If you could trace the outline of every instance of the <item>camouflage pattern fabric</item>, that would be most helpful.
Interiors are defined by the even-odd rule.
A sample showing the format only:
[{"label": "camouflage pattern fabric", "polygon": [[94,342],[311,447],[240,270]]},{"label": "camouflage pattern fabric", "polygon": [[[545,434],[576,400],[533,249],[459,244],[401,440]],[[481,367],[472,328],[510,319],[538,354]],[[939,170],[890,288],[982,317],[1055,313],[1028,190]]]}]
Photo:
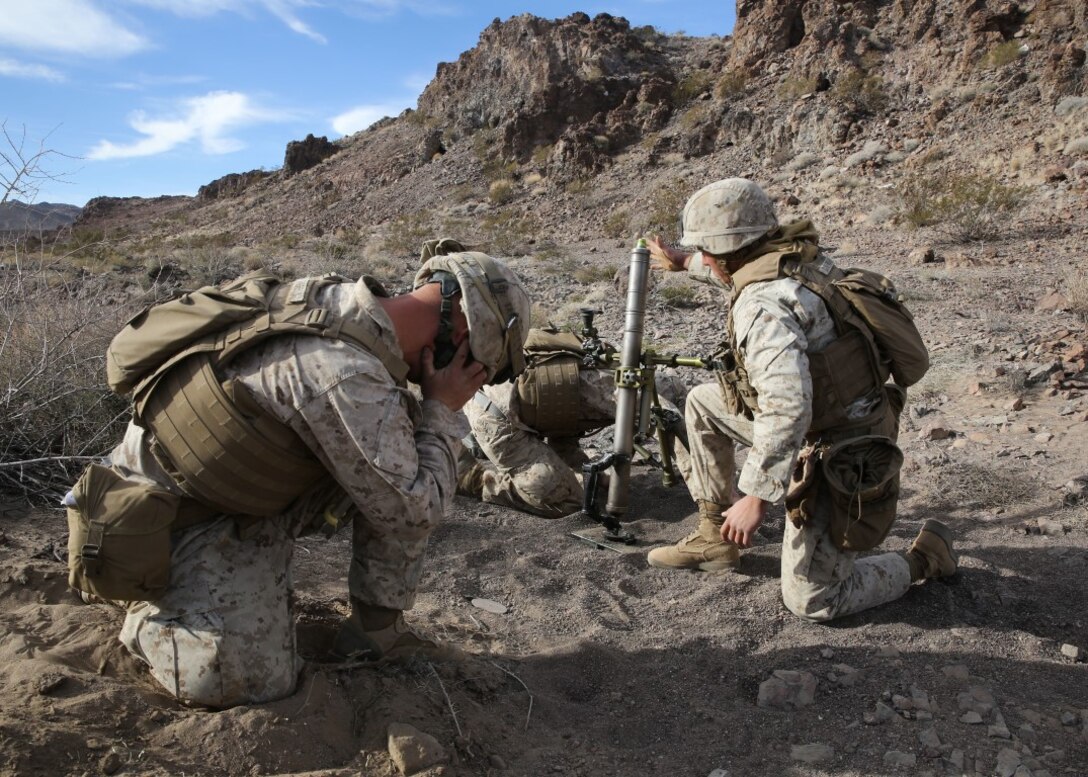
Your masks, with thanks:
[{"label": "camouflage pattern fabric", "polygon": [[149,664],[151,675],[176,698],[213,707],[223,707],[274,700],[292,693],[302,661],[296,656],[294,621],[290,605],[291,586],[289,568],[294,543],[282,518],[261,520],[254,535],[241,541],[236,521],[226,517],[179,532],[174,539],[170,585],[167,593],[155,602],[136,602],[128,610],[119,639],[134,655]]},{"label": "camouflage pattern fabric", "polygon": [[[465,408],[473,434],[491,465],[484,474],[481,498],[486,502],[503,505],[548,518],[561,517],[581,509],[583,494],[581,465],[586,459],[576,438],[546,439],[520,419],[517,390],[513,382],[484,387]],[[615,411],[611,371],[584,370],[579,373],[579,386],[583,407],[590,417],[613,418]]]},{"label": "camouflage pattern fabric", "polygon": [[[347,343],[314,337],[282,336],[247,351],[227,367],[225,378],[237,378],[248,388],[257,403],[295,430],[326,468],[332,478],[295,502],[284,516],[266,521],[282,521],[282,531],[293,538],[322,519],[317,512],[346,494],[353,506],[353,554],[349,575],[349,592],[364,603],[395,609],[410,609],[421,574],[427,540],[454,496],[459,439],[469,432],[466,419],[435,400],[419,402],[410,390],[397,386],[377,358]],[[228,590],[213,595],[200,585],[191,587],[193,598],[178,607],[177,634],[199,633],[207,619],[222,624],[227,633],[248,634],[248,620],[277,619],[281,598],[261,599],[244,613],[245,623],[230,622],[241,616],[241,609],[220,609],[222,602],[232,601]],[[111,463],[123,476],[150,481],[178,494],[176,486],[151,455],[146,431],[131,424],[122,443],[111,453]],[[330,288],[322,302],[346,316],[370,316],[378,323],[384,341],[395,354],[400,354],[391,323],[364,281]],[[207,543],[208,560],[199,560],[203,551],[195,547],[183,568],[215,566],[229,552],[221,546],[237,542],[251,551],[239,553],[240,564],[267,564],[280,571],[266,584],[280,591],[285,602],[289,583],[284,570],[291,554],[282,562],[265,546],[254,552],[249,541],[223,534],[216,543]],[[167,682],[171,669],[153,666],[153,674],[173,693],[199,683]],[[197,650],[207,660],[206,644],[176,643],[183,653]],[[275,558],[256,560],[250,556],[268,551]],[[137,606],[136,610],[152,616],[154,608]],[[242,667],[263,675],[268,667]],[[165,654],[152,651],[144,655],[149,661]],[[190,615],[197,620],[193,627],[187,621]],[[169,591],[161,602],[172,602]],[[276,611],[261,612],[266,604]]]},{"label": "camouflage pattern fabric", "polygon": [[[735,333],[751,382],[759,394],[760,411],[753,420],[728,413],[717,383],[701,384],[688,395],[685,421],[688,431],[692,468],[689,485],[693,498],[730,505],[735,443],[751,446],[738,480],[739,491],[776,503],[782,500],[811,418],[811,383],[806,352],[818,352],[835,338],[834,323],[820,298],[790,278],[748,285],[737,299],[733,311]],[[782,553],[782,587],[784,600],[790,611],[809,620],[827,620],[900,598],[910,586],[909,566],[901,554],[889,553],[856,560],[856,553],[838,550],[828,536],[826,515],[799,530],[787,521]],[[702,280],[721,285],[695,255],[688,269]],[[868,408],[855,408],[862,415]]]},{"label": "camouflage pattern fabric", "polygon": [[[545,438],[520,418],[518,393],[512,383],[484,387],[465,408],[473,435],[487,459],[488,465],[483,477],[481,499],[486,502],[503,505],[544,517],[563,517],[581,509],[583,498],[583,477],[581,467],[588,460],[578,438]],[[606,370],[583,370],[579,375],[582,406],[588,416],[598,418],[613,418],[615,413],[613,374]],[[687,389],[677,377],[659,371],[655,376],[660,401],[664,407],[679,412]],[[674,462],[681,477],[687,481],[691,466],[687,451],[677,442],[674,453]],[[466,455],[459,463],[463,471],[476,462]]]}]

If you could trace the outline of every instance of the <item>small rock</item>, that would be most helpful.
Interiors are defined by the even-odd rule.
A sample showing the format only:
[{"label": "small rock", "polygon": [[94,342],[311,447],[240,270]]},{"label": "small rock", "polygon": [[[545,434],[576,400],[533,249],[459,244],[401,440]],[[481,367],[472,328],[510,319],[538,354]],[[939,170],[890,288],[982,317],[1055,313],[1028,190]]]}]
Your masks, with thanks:
[{"label": "small rock", "polygon": [[811,705],[814,700],[817,683],[815,676],[808,672],[802,672],[787,670],[776,670],[773,677],[760,684],[758,693],[757,706],[776,708],[799,707]]},{"label": "small rock", "polygon": [[861,672],[851,666],[844,664],[835,664],[832,669],[838,674],[837,681],[841,686],[853,686],[861,677]]},{"label": "small rock", "polygon": [[1017,751],[1010,748],[1004,748],[999,751],[997,759],[996,774],[1000,777],[1013,777],[1021,764],[1021,759],[1020,755]]},{"label": "small rock", "polygon": [[934,262],[936,257],[935,251],[932,247],[916,248],[908,254],[908,261],[910,265],[917,266]]},{"label": "small rock", "polygon": [[445,750],[433,736],[420,731],[411,725],[399,723],[391,723],[388,729],[388,750],[391,758],[402,775],[411,775],[447,760]]},{"label": "small rock", "polygon": [[1060,716],[1060,721],[1063,726],[1075,726],[1079,721],[1079,717],[1075,712],[1067,711],[1063,711]]},{"label": "small rock", "polygon": [[892,750],[885,753],[883,757],[883,762],[885,766],[892,767],[914,767],[917,762],[917,758],[915,754]]},{"label": "small rock", "polygon": [[791,746],[791,759],[808,763],[815,763],[831,759],[834,755],[834,750],[830,746],[820,743],[796,745]]},{"label": "small rock", "polygon": [[1044,444],[1049,442],[1053,439],[1054,435],[1048,432],[1044,432],[1034,435],[1033,440],[1037,443]]},{"label": "small rock", "polygon": [[863,722],[867,725],[879,725],[895,719],[897,716],[894,710],[882,702],[878,702],[874,711],[870,712],[865,712],[863,716]]},{"label": "small rock", "polygon": [[492,754],[489,758],[490,765],[493,769],[500,770],[505,770],[508,766],[502,757],[496,754]]},{"label": "small rock", "polygon": [[120,754],[114,750],[111,751],[102,757],[99,766],[104,775],[112,775],[119,771],[123,763]]},{"label": "small rock", "polygon": [[947,439],[954,435],[953,431],[942,425],[938,424],[932,424],[925,427],[919,431],[918,436],[919,440],[937,441]]},{"label": "small rock", "polygon": [[1075,661],[1080,661],[1085,660],[1085,653],[1079,646],[1067,643],[1061,645],[1060,651],[1062,655]]},{"label": "small rock", "polygon": [[820,652],[822,658],[829,660],[833,658],[835,654],[831,648],[823,648]]},{"label": "small rock", "polygon": [[730,773],[726,770],[721,768],[719,768],[712,771],[707,777],[730,777]]},{"label": "small rock", "polygon": [[934,728],[925,728],[919,735],[919,740],[925,749],[925,756],[932,758],[937,757],[941,753],[942,743]]},{"label": "small rock", "polygon": [[65,675],[53,672],[45,673],[39,680],[38,687],[38,693],[42,695],[47,695],[58,689],[66,680]]},{"label": "small rock", "polygon": [[957,749],[953,749],[949,755],[948,760],[954,769],[958,771],[962,771],[964,766],[964,754],[962,750]]},{"label": "small rock", "polygon": [[1048,536],[1063,536],[1066,532],[1065,526],[1060,522],[1044,518],[1038,518],[1038,526],[1041,534]]},{"label": "small rock", "polygon": [[1025,408],[1025,404],[1022,398],[1016,397],[1004,405],[1005,409],[1012,411],[1021,411]]},{"label": "small rock", "polygon": [[994,712],[994,723],[989,726],[987,730],[988,736],[1003,739],[1011,739],[1011,733],[1008,728],[1000,711],[995,709]]},{"label": "small rock", "polygon": [[914,709],[914,706],[912,700],[902,695],[897,694],[892,696],[892,705],[897,711],[902,711]]},{"label": "small rock", "polygon": [[1058,292],[1051,292],[1040,299],[1036,305],[1036,310],[1040,312],[1058,311],[1068,309],[1070,304],[1068,297]]},{"label": "small rock", "polygon": [[900,658],[900,653],[899,649],[893,646],[883,646],[877,650],[877,657],[882,658]]},{"label": "small rock", "polygon": [[966,712],[959,718],[960,722],[971,725],[981,724],[983,720],[982,716],[977,712],[973,710],[970,710]]}]

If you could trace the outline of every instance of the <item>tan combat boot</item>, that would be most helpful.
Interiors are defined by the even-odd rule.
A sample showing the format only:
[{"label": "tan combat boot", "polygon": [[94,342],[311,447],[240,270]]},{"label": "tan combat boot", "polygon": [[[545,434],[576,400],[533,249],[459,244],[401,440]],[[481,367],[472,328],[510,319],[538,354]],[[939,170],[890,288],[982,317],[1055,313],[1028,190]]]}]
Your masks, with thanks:
[{"label": "tan combat boot", "polygon": [[457,650],[439,644],[415,633],[405,622],[402,611],[364,604],[360,601],[353,600],[351,617],[345,620],[335,638],[331,653],[335,659],[370,662],[403,660],[414,658],[436,660],[445,660],[457,658],[459,654]]},{"label": "tan combat boot", "polygon": [[700,500],[699,505],[700,520],[698,529],[680,541],[676,545],[657,548],[650,551],[647,557],[650,565],[657,568],[689,569],[710,572],[718,572],[734,569],[740,564],[740,552],[738,547],[721,539],[720,531],[723,521],[722,513],[727,506]]},{"label": "tan combat boot", "polygon": [[910,548],[905,555],[910,567],[912,581],[952,576],[957,570],[958,557],[953,548],[951,531],[947,526],[939,521],[931,519],[926,521]]}]

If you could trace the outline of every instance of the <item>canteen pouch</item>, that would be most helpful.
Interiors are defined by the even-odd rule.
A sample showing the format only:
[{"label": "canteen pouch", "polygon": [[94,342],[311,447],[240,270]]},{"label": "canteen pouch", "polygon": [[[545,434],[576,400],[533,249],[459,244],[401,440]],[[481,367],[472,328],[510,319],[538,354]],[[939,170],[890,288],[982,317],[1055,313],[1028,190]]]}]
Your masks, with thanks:
[{"label": "canteen pouch", "polygon": [[171,526],[177,516],[180,498],[159,488],[126,480],[109,468],[90,464],[72,490],[75,505],[68,508],[69,541],[68,545],[69,583],[72,588],[110,600],[133,601],[154,600],[166,590],[169,580],[171,543],[170,538]]}]

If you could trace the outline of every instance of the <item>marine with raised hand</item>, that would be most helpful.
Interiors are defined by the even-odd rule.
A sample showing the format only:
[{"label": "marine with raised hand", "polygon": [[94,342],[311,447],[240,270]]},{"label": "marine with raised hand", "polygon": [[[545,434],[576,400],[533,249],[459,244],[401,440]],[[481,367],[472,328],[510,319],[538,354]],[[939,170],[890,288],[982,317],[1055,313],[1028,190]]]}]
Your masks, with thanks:
[{"label": "marine with raised hand", "polygon": [[[656,238],[650,241],[651,257],[658,269],[690,272],[695,278],[732,290],[727,323],[727,364],[717,383],[699,385],[688,395],[685,418],[691,461],[689,488],[699,507],[698,529],[674,545],[651,550],[648,563],[657,568],[720,571],[736,568],[766,516],[769,505],[785,501],[788,514],[782,548],[781,581],[784,602],[791,612],[808,620],[825,621],[900,598],[915,580],[952,575],[958,567],[949,529],[936,520],[927,521],[908,552],[859,557],[857,552],[878,546],[894,522],[902,455],[895,445],[906,386],[917,380],[929,365],[924,346],[888,280],[869,272],[840,270],[821,251],[811,221],[779,225],[772,204],[758,184],[735,177],[713,183],[694,193],[684,207],[682,244],[694,252],[671,249]],[[737,443],[751,447],[736,485],[742,495],[734,493],[734,452]]]},{"label": "marine with raised hand", "polygon": [[[137,386],[135,418],[105,467],[89,467],[68,497],[73,585],[105,597],[130,600],[120,640],[150,667],[151,675],[176,698],[215,707],[269,701],[292,693],[300,670],[291,600],[290,564],[295,536],[316,526],[332,527],[353,518],[352,557],[347,579],[353,609],[335,638],[335,655],[367,660],[440,652],[437,645],[413,633],[401,614],[413,605],[428,539],[455,493],[457,456],[468,426],[460,409],[485,382],[505,381],[523,369],[522,347],[528,328],[530,301],[518,277],[502,263],[476,251],[430,257],[419,269],[412,292],[391,298],[374,279],[310,278],[283,285],[270,294],[269,312],[199,340],[181,359],[170,360]],[[130,515],[172,530],[165,554],[137,578],[125,573],[133,543],[123,530]],[[202,299],[218,305],[227,294],[215,289]],[[406,380],[419,385],[422,402],[407,388]],[[131,326],[114,340],[136,336]],[[252,346],[229,350],[250,336]]]}]

